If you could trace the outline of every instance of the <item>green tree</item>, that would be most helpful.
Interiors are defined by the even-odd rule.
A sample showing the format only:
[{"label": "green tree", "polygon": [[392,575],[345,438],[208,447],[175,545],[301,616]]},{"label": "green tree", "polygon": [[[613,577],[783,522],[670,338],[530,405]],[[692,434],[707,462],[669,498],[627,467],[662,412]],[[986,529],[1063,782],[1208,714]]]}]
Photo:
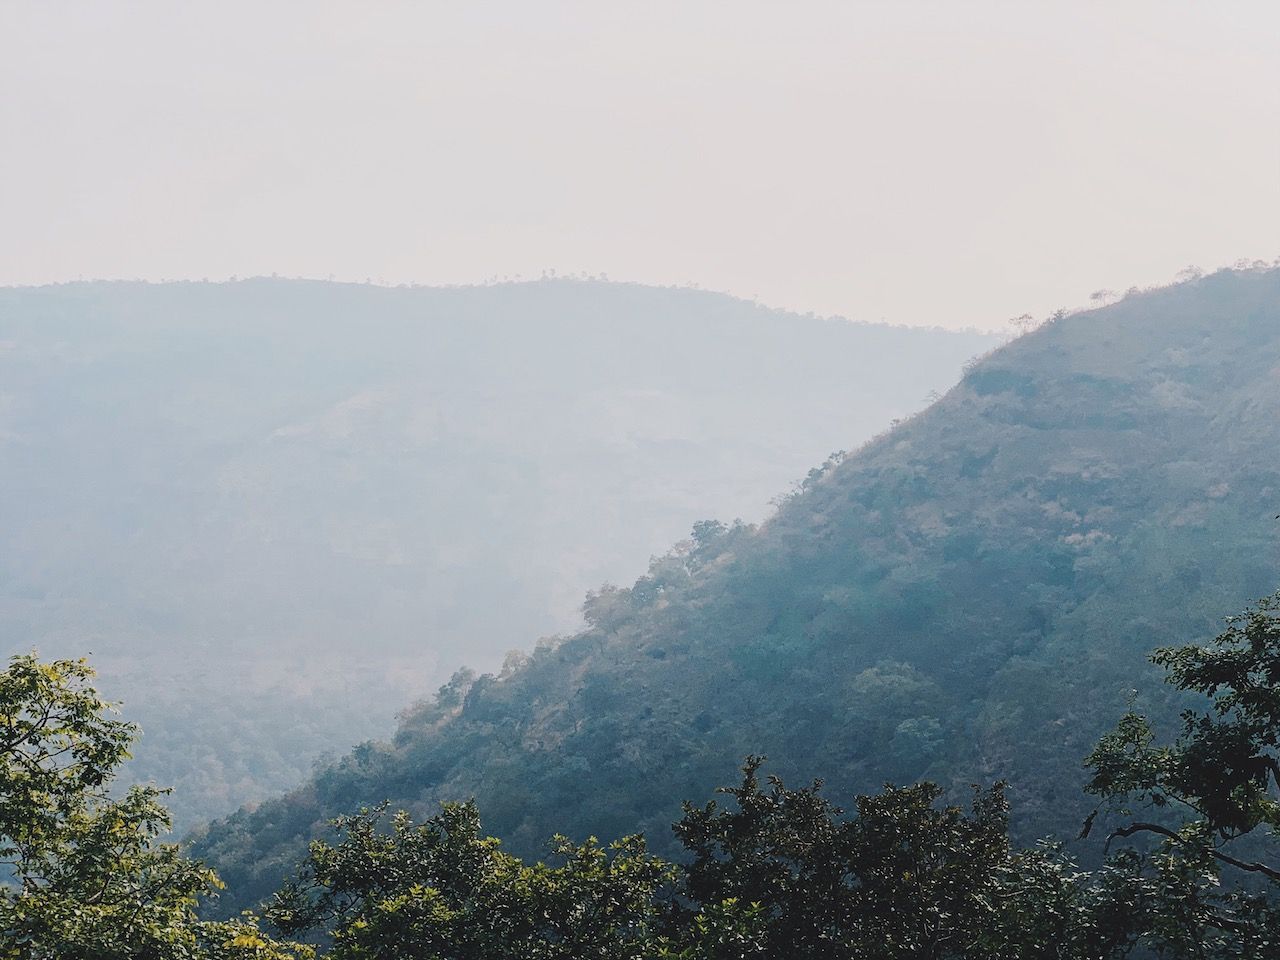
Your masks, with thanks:
[{"label": "green tree", "polygon": [[258,933],[251,918],[227,923],[202,923],[194,915],[198,900],[221,886],[212,871],[182,856],[177,846],[157,841],[170,825],[159,789],[135,786],[119,794],[111,790],[119,765],[128,758],[136,727],[111,716],[110,707],[88,683],[94,674],[84,661],[41,662],[31,654],[12,658],[0,677],[0,858],[9,881],[0,888],[0,957],[28,960],[116,960],[120,958],[196,958],[280,960],[308,954],[272,942]]},{"label": "green tree", "polygon": [[474,803],[450,803],[428,821],[416,825],[404,811],[385,819],[384,810],[370,810],[334,820],[339,842],[315,841],[300,876],[277,893],[266,912],[271,922],[287,935],[319,932],[332,938],[331,957],[343,960],[631,960],[652,955],[657,938],[657,891],[671,880],[671,867],[646,852],[643,838],[629,837],[603,848],[593,838],[579,845],[559,836],[551,842],[552,863],[527,864],[501,850],[500,842],[484,835]]},{"label": "green tree", "polygon": [[[682,893],[688,904],[676,910],[676,927],[693,933],[694,944],[685,955],[700,958],[788,957],[797,960],[977,958],[1100,957],[1121,955],[1127,935],[1113,923],[1096,924],[1098,901],[1084,876],[1054,850],[1012,851],[1007,836],[1008,805],[1001,786],[975,791],[970,809],[938,804],[942,789],[929,783],[887,788],[878,795],[857,797],[851,817],[821,795],[821,782],[791,790],[773,776],[760,783],[761,757],[747,760],[741,786],[723,789],[733,804],[688,805],[675,831],[692,857],[684,872]],[[702,930],[728,931],[731,950],[706,950]]]},{"label": "green tree", "polygon": [[1280,825],[1280,761],[1280,594],[1275,594],[1228,621],[1225,631],[1209,644],[1161,648],[1150,659],[1166,670],[1166,681],[1179,690],[1205,695],[1210,705],[1183,713],[1180,731],[1171,743],[1160,743],[1149,719],[1131,710],[1085,760],[1093,775],[1086,789],[1101,798],[1102,808],[1089,817],[1082,834],[1088,835],[1100,810],[1123,817],[1106,841],[1147,836],[1158,842],[1139,872],[1147,890],[1146,925],[1150,942],[1193,956],[1280,956],[1280,862],[1276,861],[1275,831]]}]

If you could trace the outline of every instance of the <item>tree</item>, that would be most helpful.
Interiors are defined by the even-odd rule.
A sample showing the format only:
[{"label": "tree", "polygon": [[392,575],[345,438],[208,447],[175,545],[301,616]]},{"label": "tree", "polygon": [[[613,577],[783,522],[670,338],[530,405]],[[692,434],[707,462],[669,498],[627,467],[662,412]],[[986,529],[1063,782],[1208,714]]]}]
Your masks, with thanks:
[{"label": "tree", "polygon": [[309,955],[305,948],[295,951],[260,935],[251,919],[217,924],[200,922],[194,914],[199,898],[213,893],[220,885],[214,872],[184,857],[175,845],[157,842],[170,825],[159,789],[135,786],[118,795],[111,790],[119,766],[126,758],[137,728],[110,715],[110,707],[89,684],[93,672],[84,661],[41,662],[32,654],[12,658],[0,677],[0,859],[11,881],[0,889],[0,957],[28,960],[115,960],[119,958],[258,958],[272,960]]},{"label": "tree", "polygon": [[[733,804],[687,805],[675,831],[691,856],[678,868],[648,855],[639,836],[609,845],[554,838],[549,863],[524,864],[483,833],[474,803],[451,803],[422,824],[380,808],[335,820],[336,841],[317,840],[300,875],[277,894],[266,915],[284,934],[319,936],[334,960],[772,960],[1118,960],[1149,944],[1173,956],[1196,956],[1213,924],[1202,895],[1202,866],[1184,857],[1150,861],[1128,850],[1091,875],[1082,871],[1053,844],[1017,851],[1007,841],[1007,806],[1002,788],[976,789],[969,809],[940,804],[941,788],[926,783],[858,797],[849,816],[821,795],[820,782],[794,791],[772,776],[760,782],[761,758],[748,758],[740,786],[722,789]],[[1259,948],[1269,907],[1259,900],[1242,906],[1255,912],[1242,943]]]},{"label": "tree", "polygon": [[604,848],[592,838],[578,845],[561,836],[553,839],[550,852],[559,865],[526,864],[501,850],[499,841],[483,835],[474,803],[446,803],[439,814],[418,825],[404,811],[387,818],[381,808],[334,820],[339,842],[315,841],[300,876],[277,893],[267,910],[268,919],[286,935],[320,932],[332,937],[334,960],[507,960],[637,960],[648,955],[656,936],[656,891],[671,879],[671,867],[646,852],[643,839],[631,836]]},{"label": "tree", "polygon": [[[821,796],[821,782],[791,790],[773,776],[760,783],[761,758],[751,757],[744,766],[741,786],[721,790],[733,799],[733,807],[687,805],[675,832],[691,855],[680,890],[686,902],[675,910],[675,928],[693,932],[694,946],[682,956],[720,960],[787,956],[796,960],[918,960],[1120,956],[1129,937],[1113,922],[1099,922],[1099,900],[1085,877],[1053,848],[1013,852],[1007,839],[1007,803],[1001,785],[975,792],[968,812],[954,805],[940,806],[941,788],[929,783],[887,788],[878,795],[857,797],[852,817]],[[730,945],[720,951],[703,946],[710,933]]]},{"label": "tree", "polygon": [[[1166,670],[1166,681],[1179,690],[1208,696],[1209,707],[1183,713],[1180,731],[1172,743],[1160,744],[1149,719],[1131,710],[1085,760],[1093,775],[1086,789],[1100,798],[1104,807],[1125,819],[1109,833],[1108,842],[1145,835],[1159,841],[1147,872],[1167,889],[1152,896],[1150,925],[1157,938],[1182,938],[1204,956],[1273,956],[1280,953],[1280,913],[1273,896],[1280,891],[1280,863],[1275,860],[1274,831],[1280,824],[1280,760],[1280,594],[1275,594],[1228,621],[1226,630],[1209,644],[1158,649],[1150,659]],[[1222,887],[1218,879],[1225,870],[1234,882]],[[1098,810],[1087,820],[1082,835],[1088,835]]]}]

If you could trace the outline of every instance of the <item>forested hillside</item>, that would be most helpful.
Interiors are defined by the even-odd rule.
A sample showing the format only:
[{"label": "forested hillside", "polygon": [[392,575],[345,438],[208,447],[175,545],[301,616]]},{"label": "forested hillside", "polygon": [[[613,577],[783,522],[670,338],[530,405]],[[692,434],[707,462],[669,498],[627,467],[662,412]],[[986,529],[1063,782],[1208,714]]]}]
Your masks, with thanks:
[{"label": "forested hillside", "polygon": [[[290,794],[212,826],[196,843],[238,894],[225,908],[268,894],[327,817],[386,799],[425,819],[440,801],[476,797],[492,830],[526,854],[556,831],[610,837],[642,829],[659,848],[678,812],[671,798],[705,796],[749,752],[769,754],[771,767],[792,781],[824,774],[834,795],[927,777],[953,787],[1008,779],[1017,837],[1075,833],[1085,812],[1081,759],[1130,701],[1168,721],[1179,706],[1144,659],[1152,646],[1217,634],[1221,615],[1276,587],[1280,490],[1280,271],[1225,272],[1059,319],[972,365],[961,383],[929,409],[844,459],[819,468],[762,527],[705,523],[629,588],[597,591],[586,602],[588,627],[565,641],[542,643],[496,675],[459,675],[430,703],[407,713],[393,741],[364,744]],[[819,420],[840,414],[814,406],[806,416]]]},{"label": "forested hillside", "polygon": [[0,630],[6,653],[39,649],[44,656],[92,654],[104,688],[145,730],[133,776],[177,787],[170,801],[181,824],[223,812],[301,781],[317,754],[392,731],[394,712],[439,685],[460,663],[488,669],[541,635],[577,628],[582,595],[606,580],[628,582],[700,517],[765,516],[769,500],[833,449],[860,442],[956,381],[965,359],[992,346],[993,337],[847,323],[786,314],[714,293],[568,280],[445,290],[260,279],[232,283],[83,283],[0,290]]}]

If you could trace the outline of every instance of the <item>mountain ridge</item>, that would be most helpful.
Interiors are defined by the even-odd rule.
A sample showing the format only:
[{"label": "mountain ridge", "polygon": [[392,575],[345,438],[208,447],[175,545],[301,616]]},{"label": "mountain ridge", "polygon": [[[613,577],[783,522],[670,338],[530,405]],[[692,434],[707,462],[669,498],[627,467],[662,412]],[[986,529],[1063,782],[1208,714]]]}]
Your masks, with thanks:
[{"label": "mountain ridge", "polygon": [[[992,339],[809,319],[706,292],[570,281],[459,289],[403,288],[263,278],[226,284],[86,283],[0,290],[0,539],[0,631],[12,653],[38,647],[45,655],[93,656],[104,692],[144,726],[133,775],[176,787],[171,801],[180,823],[189,825],[305,780],[316,756],[392,730],[394,709],[435,688],[460,661],[491,669],[529,637],[575,629],[582,593],[603,580],[629,580],[695,520],[712,512],[753,517],[815,458],[872,433],[954,379],[963,360]],[[842,411],[838,423],[805,419],[814,407]]]},{"label": "mountain ridge", "polygon": [[984,358],[939,402],[842,460],[824,465],[762,527],[707,525],[629,588],[598,591],[587,599],[588,628],[491,677],[460,677],[433,703],[407,713],[395,741],[365,744],[287,796],[213,826],[194,843],[237,889],[261,896],[329,813],[387,799],[423,816],[440,800],[476,796],[490,828],[525,853],[556,832],[613,836],[640,828],[661,846],[675,797],[704,797],[748,753],[769,753],[771,767],[790,780],[824,775],[839,792],[928,777],[954,788],[972,780],[1009,779],[1023,835],[1068,831],[1081,813],[1079,760],[1137,687],[1141,704],[1169,720],[1177,705],[1153,680],[1143,657],[1152,646],[1212,635],[1220,618],[1274,587],[1277,551],[1274,502],[1279,497],[1280,271],[1225,272],[1059,319]]},{"label": "mountain ridge", "polygon": [[730,292],[689,284],[663,284],[589,276],[560,275],[470,283],[386,282],[343,280],[273,274],[256,274],[219,280],[204,278],[169,278],[152,280],[144,278],[82,278],[34,283],[0,283],[0,291],[27,292],[99,287],[159,288],[164,287],[214,287],[267,285],[369,290],[435,292],[450,291],[464,294],[477,291],[567,287],[602,287],[654,291],[668,291],[734,303],[764,312],[794,319],[849,324],[853,326],[987,337],[1004,337],[1004,327],[948,327],[936,324],[910,324],[850,317],[843,314],[820,314],[814,311],[802,312]]}]

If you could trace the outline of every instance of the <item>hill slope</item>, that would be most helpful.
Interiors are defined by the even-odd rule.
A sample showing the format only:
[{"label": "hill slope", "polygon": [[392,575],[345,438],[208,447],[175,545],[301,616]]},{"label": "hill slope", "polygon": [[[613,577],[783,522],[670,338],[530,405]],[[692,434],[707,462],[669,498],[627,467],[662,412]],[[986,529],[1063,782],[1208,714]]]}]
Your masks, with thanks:
[{"label": "hill slope", "polygon": [[472,682],[465,677],[405,718],[393,743],[366,743],[292,794],[214,825],[196,844],[244,899],[263,895],[299,852],[299,842],[334,813],[387,798],[422,815],[440,799],[477,796],[490,828],[526,853],[556,831],[611,836],[642,828],[660,845],[682,797],[703,798],[748,751],[769,753],[770,767],[795,778],[826,775],[836,792],[928,776],[949,784],[1009,778],[1023,837],[1076,828],[1081,814],[1080,759],[1138,686],[1142,705],[1168,716],[1174,709],[1143,664],[1150,647],[1213,633],[1221,617],[1277,585],[1277,504],[1280,500],[1280,272],[1223,273],[1057,321],[996,352],[933,407],[838,464],[812,474],[804,489],[760,529],[701,527],[692,543],[657,562],[631,589],[600,592],[588,601],[589,628],[561,643],[541,645],[527,662]]},{"label": "hill slope", "polygon": [[770,498],[832,449],[860,442],[956,380],[963,360],[993,344],[991,337],[807,319],[701,291],[565,281],[454,289],[405,289],[264,279],[225,284],[91,283],[0,291],[0,632],[8,653],[38,646],[45,655],[92,653],[107,693],[145,726],[136,775],[178,787],[172,799],[181,821],[216,815],[301,781],[317,753],[392,730],[394,709],[435,688],[463,661],[488,670],[532,637],[578,627],[581,595],[604,580],[631,580],[695,520],[710,515],[760,517]]}]

